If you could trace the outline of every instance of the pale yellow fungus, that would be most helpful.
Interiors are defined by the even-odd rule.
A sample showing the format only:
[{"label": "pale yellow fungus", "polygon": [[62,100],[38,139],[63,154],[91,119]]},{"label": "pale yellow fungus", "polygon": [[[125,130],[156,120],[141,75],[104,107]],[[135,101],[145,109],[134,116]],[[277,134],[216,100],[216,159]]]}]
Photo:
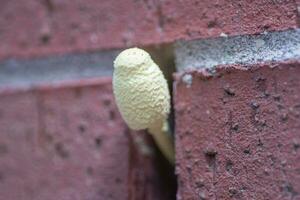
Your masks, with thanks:
[{"label": "pale yellow fungus", "polygon": [[146,51],[138,48],[132,48],[123,51],[118,55],[114,62],[113,89],[117,105],[123,118],[131,129],[136,130],[148,129],[155,139],[157,144],[168,159],[172,162],[174,161],[174,152],[172,143],[169,137],[164,130],[163,126],[167,118],[170,111],[170,95],[166,79],[164,77],[162,72]]}]

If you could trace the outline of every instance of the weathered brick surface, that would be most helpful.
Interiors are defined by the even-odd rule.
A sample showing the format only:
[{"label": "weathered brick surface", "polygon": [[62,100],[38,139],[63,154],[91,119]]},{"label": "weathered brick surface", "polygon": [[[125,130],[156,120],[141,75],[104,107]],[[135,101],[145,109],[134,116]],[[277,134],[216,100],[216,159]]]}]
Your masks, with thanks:
[{"label": "weathered brick surface", "polygon": [[174,1],[168,0],[163,7],[165,18],[171,20],[171,22],[167,23],[165,32],[169,34],[168,37],[175,38],[183,38],[187,39],[200,38],[214,37],[230,35],[237,35],[262,33],[265,31],[272,31],[298,27],[300,25],[296,22],[299,18],[295,1],[291,0],[276,1],[268,0],[255,0],[251,1],[243,0],[238,1],[234,0],[227,1],[225,0],[187,0],[183,1],[177,0]]},{"label": "weathered brick surface", "polygon": [[215,74],[210,76],[208,72],[193,71],[177,77],[175,85],[176,133],[176,154],[177,162],[176,169],[178,176],[178,199],[275,199],[300,199],[300,104],[300,66],[299,62],[280,63],[251,66],[232,66],[220,67]]},{"label": "weathered brick surface", "polygon": [[[31,92],[26,93],[22,93],[7,95],[1,95],[0,100],[0,193],[1,199],[22,199],[26,196],[30,199],[34,194],[34,188],[44,183],[37,182],[35,178],[37,173],[36,165],[39,161],[34,152],[37,150],[35,146],[38,129],[38,115],[35,95]],[[46,171],[40,175],[47,174],[47,171]],[[44,168],[40,168],[40,173]],[[31,162],[36,159],[36,162]]]},{"label": "weathered brick surface", "polygon": [[[151,138],[143,133],[136,133],[130,132],[123,122],[116,108],[113,98],[110,79],[103,79],[87,83],[81,82],[69,85],[40,87],[36,89],[24,91],[4,91],[0,95],[0,199],[66,200],[99,199],[167,199],[166,195],[170,195],[161,184],[161,177],[156,163],[157,159]],[[138,143],[135,137],[139,136]]]},{"label": "weathered brick surface", "polygon": [[147,44],[159,40],[161,32],[157,26],[158,22],[158,13],[155,2],[146,3],[141,1],[126,0],[120,1],[106,1],[90,0],[86,1],[58,0],[45,0],[41,1],[33,0],[30,1],[22,0],[3,1],[0,10],[1,15],[0,22],[1,37],[2,44],[0,48],[0,58],[11,56],[24,56],[47,55],[54,53],[62,53],[72,51],[84,51],[96,49],[122,47],[135,43]]},{"label": "weathered brick surface", "polygon": [[131,0],[113,1],[81,0],[77,1],[67,0],[60,1],[56,0],[11,0],[1,2],[0,13],[0,36],[1,40],[0,53],[0,58],[36,56],[78,51],[84,52],[88,50],[119,48],[134,45],[141,45],[158,44],[162,42],[168,42],[183,38],[188,39],[197,38],[218,37],[221,33],[229,35],[250,34],[298,27],[297,7],[295,1],[291,0],[276,1],[270,0],[241,1],[209,0],[164,0],[137,1]]}]

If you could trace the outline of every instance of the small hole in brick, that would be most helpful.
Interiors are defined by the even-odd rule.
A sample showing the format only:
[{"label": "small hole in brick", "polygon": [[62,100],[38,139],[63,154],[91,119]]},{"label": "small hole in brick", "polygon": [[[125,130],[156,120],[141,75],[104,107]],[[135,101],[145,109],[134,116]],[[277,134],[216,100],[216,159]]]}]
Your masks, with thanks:
[{"label": "small hole in brick", "polygon": [[276,101],[280,101],[281,100],[281,96],[278,94],[274,94],[276,95],[273,95],[274,100]]},{"label": "small hole in brick", "polygon": [[239,124],[238,123],[234,123],[231,127],[232,130],[237,131],[238,131],[239,127]]},{"label": "small hole in brick", "polygon": [[94,169],[90,166],[89,165],[86,169],[86,171],[87,175],[88,175],[92,176],[94,172]]},{"label": "small hole in brick", "polygon": [[284,109],[284,105],[280,103],[277,104],[278,109],[280,109],[280,110]]},{"label": "small hole in brick", "polygon": [[112,110],[110,110],[109,114],[109,118],[110,120],[114,120],[115,118],[115,112]]},{"label": "small hole in brick", "polygon": [[296,151],[300,148],[300,144],[296,142],[294,142],[293,145],[294,150]]},{"label": "small hole in brick", "polygon": [[224,98],[221,98],[222,103],[225,104],[228,102],[228,99]]},{"label": "small hole in brick", "polygon": [[100,137],[96,137],[98,138],[95,138],[95,144],[97,148],[100,148],[102,144],[102,139]]},{"label": "small hole in brick", "polygon": [[6,145],[4,144],[0,144],[0,155],[4,155],[4,154],[8,153],[8,149]]},{"label": "small hole in brick", "polygon": [[242,152],[244,152],[244,154],[251,154],[250,150],[248,149],[246,149]]},{"label": "small hole in brick", "polygon": [[217,151],[216,149],[212,147],[209,147],[204,150],[206,160],[209,166],[212,167],[216,164],[216,159]]},{"label": "small hole in brick", "polygon": [[192,166],[188,165],[187,164],[186,169],[187,171],[190,176],[192,176]]},{"label": "small hole in brick", "polygon": [[55,7],[54,6],[53,2],[50,0],[44,0],[44,4],[49,12],[53,12]]},{"label": "small hole in brick", "polygon": [[183,133],[188,136],[192,135],[192,132],[188,130]]},{"label": "small hole in brick", "polygon": [[271,95],[266,91],[264,91],[263,93],[263,97],[267,98]]},{"label": "small hole in brick", "polygon": [[40,36],[40,41],[44,44],[48,44],[50,42],[51,36],[48,34],[42,34],[41,38]]},{"label": "small hole in brick", "polygon": [[209,147],[204,150],[205,155],[211,157],[215,157],[217,154],[217,150],[216,149],[212,147]]},{"label": "small hole in brick", "polygon": [[71,23],[70,26],[71,29],[75,30],[79,28],[81,26],[79,24],[75,23]]},{"label": "small hole in brick", "polygon": [[234,188],[229,188],[229,193],[230,197],[236,196],[238,193],[238,191]]},{"label": "small hole in brick", "polygon": [[69,157],[69,152],[67,151],[62,143],[58,143],[56,144],[55,145],[55,149],[57,154],[62,158],[64,158],[64,159]]},{"label": "small hole in brick", "polygon": [[295,191],[296,190],[292,187],[294,186],[289,183],[285,183],[282,188],[284,192],[291,194],[291,196],[295,196],[299,194],[297,193],[299,192]]},{"label": "small hole in brick", "polygon": [[260,140],[259,138],[257,146],[262,147],[263,145],[262,140],[261,142],[261,138]]},{"label": "small hole in brick", "polygon": [[223,88],[226,95],[227,94],[229,96],[235,96],[235,90],[229,87],[231,86],[227,85]]},{"label": "small hole in brick", "polygon": [[208,28],[212,28],[216,26],[217,24],[217,22],[215,21],[209,21],[207,25]]},{"label": "small hole in brick", "polygon": [[268,31],[268,29],[272,26],[268,25],[263,25],[262,28],[267,31]]},{"label": "small hole in brick", "polygon": [[205,183],[203,179],[198,179],[200,180],[196,180],[195,183],[195,184],[197,188],[201,188],[205,186]]},{"label": "small hole in brick", "polygon": [[191,159],[192,158],[192,154],[190,150],[185,150],[185,154],[187,159]]},{"label": "small hole in brick", "polygon": [[120,178],[116,178],[115,181],[115,183],[119,184],[123,182],[122,181]]},{"label": "small hole in brick", "polygon": [[81,123],[78,127],[78,129],[80,133],[84,133],[86,130],[86,126],[82,124]]},{"label": "small hole in brick", "polygon": [[111,104],[111,100],[109,99],[105,99],[104,98],[103,103],[105,106],[109,106]]},{"label": "small hole in brick", "polygon": [[230,173],[232,173],[233,163],[231,160],[227,160],[229,161],[226,161],[226,171]]},{"label": "small hole in brick", "polygon": [[4,175],[1,171],[0,173],[0,182],[3,182],[4,180]]},{"label": "small hole in brick", "polygon": [[283,121],[284,122],[288,120],[288,114],[286,113],[282,113],[280,116],[281,121]]},{"label": "small hole in brick", "polygon": [[45,134],[45,138],[48,142],[52,142],[53,140],[53,136],[49,134]]},{"label": "small hole in brick", "polygon": [[255,77],[255,81],[258,82],[262,82],[266,80],[267,79],[263,77],[259,75],[260,76]]},{"label": "small hole in brick", "polygon": [[250,105],[251,105],[251,108],[255,110],[259,108],[259,104],[257,102],[253,101],[252,101]]}]

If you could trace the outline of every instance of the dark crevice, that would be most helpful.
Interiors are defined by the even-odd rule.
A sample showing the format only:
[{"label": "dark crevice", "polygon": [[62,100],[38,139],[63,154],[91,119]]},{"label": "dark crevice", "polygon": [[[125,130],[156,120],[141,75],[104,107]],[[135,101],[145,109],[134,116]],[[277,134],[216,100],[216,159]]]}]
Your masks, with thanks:
[{"label": "dark crevice", "polygon": [[4,182],[4,177],[5,179],[4,174],[4,173],[0,171],[0,183],[3,182]]},{"label": "dark crevice", "polygon": [[56,143],[55,146],[55,150],[58,155],[62,158],[65,159],[69,157],[70,155],[69,151],[67,150],[64,144],[59,142],[60,143]]},{"label": "dark crevice", "polygon": [[[175,119],[173,101],[173,73],[176,71],[175,68],[174,50],[172,44],[163,44],[158,46],[148,46],[140,47],[148,52],[151,56],[155,63],[159,66],[168,82],[170,92],[171,100],[171,111],[168,119],[170,130],[174,139]],[[155,169],[159,176],[158,178],[159,180],[158,184],[160,189],[163,188],[166,196],[162,199],[176,199],[177,185],[177,179],[175,173],[175,167],[170,164],[164,157],[154,144],[155,149],[154,160],[154,165]],[[129,166],[130,171],[128,175],[129,185],[134,182],[141,182],[146,181],[144,177],[137,177],[136,173],[137,167],[141,168],[146,167],[147,163],[149,164],[149,160],[139,157],[137,153],[137,148],[134,142],[134,134],[131,133],[129,129],[125,131],[131,140],[130,145],[130,151],[129,162],[131,166]],[[129,188],[129,200],[135,195],[133,189],[134,188]],[[145,188],[138,188],[142,191],[138,191],[143,193]],[[139,197],[144,195],[146,194],[139,194]],[[146,135],[146,137],[151,137],[150,135]],[[163,20],[161,25],[163,28]],[[142,161],[145,164],[141,164]],[[145,170],[144,173],[148,173]],[[154,143],[152,139],[152,143]]]},{"label": "dark crevice", "polygon": [[44,4],[46,9],[48,12],[48,13],[52,13],[54,11],[54,7],[55,8],[53,3],[52,0],[44,0]]},{"label": "dark crevice", "polygon": [[0,156],[8,153],[8,148],[6,144],[0,144]]},{"label": "dark crevice", "polygon": [[217,189],[215,185],[216,185],[217,166],[216,157],[218,152],[217,151],[215,148],[209,147],[211,148],[208,148],[204,151],[206,160],[212,172],[212,187],[215,200],[216,198],[217,200],[217,195],[216,193]]},{"label": "dark crevice", "polygon": [[95,146],[98,148],[100,148],[102,144],[102,139],[100,137],[96,137],[98,138],[95,138],[94,142],[95,140]]},{"label": "dark crevice", "polygon": [[156,64],[158,64],[164,75],[167,80],[169,87],[171,99],[171,111],[169,117],[169,126],[172,134],[175,130],[175,118],[173,102],[174,102],[173,95],[173,74],[176,72],[175,63],[174,48],[172,44],[163,44],[161,45],[155,46],[151,46],[141,47],[144,49],[149,53]]},{"label": "dark crevice", "polygon": [[[173,137],[173,142],[175,135],[175,112],[174,108],[173,89],[173,76],[176,71],[175,64],[174,48],[172,44],[162,44],[164,45],[146,47],[145,49],[150,53],[153,60],[158,64],[164,75],[167,80],[169,87],[171,99],[171,108],[168,120],[169,124],[170,131]],[[170,194],[168,199],[176,199],[177,185],[177,178],[175,174],[175,166],[170,165],[158,149],[155,151],[158,152],[157,160],[157,164],[156,166],[160,172],[160,176],[162,176],[162,181],[163,187],[167,189]],[[161,28],[163,28],[164,20],[161,16],[160,21]]]},{"label": "dark crevice", "polygon": [[86,126],[84,124],[80,124],[78,127],[79,133],[82,134],[86,131]]}]

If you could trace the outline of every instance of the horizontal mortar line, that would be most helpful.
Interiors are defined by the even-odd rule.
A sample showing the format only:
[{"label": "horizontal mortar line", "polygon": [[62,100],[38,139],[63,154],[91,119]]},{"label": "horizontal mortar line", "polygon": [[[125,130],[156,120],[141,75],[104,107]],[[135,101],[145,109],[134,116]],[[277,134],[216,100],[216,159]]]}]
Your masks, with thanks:
[{"label": "horizontal mortar line", "polygon": [[[229,37],[224,37],[213,39],[196,40],[192,41],[180,41],[175,44],[176,64],[178,72],[188,68],[210,68],[222,64],[231,64],[242,63],[249,64],[264,61],[277,61],[300,57],[300,29],[296,29],[279,32],[275,32],[258,35],[248,35]],[[32,59],[28,60],[24,59],[11,59],[0,62],[0,87],[23,87],[27,88],[33,86],[46,83],[56,83],[61,81],[76,80],[108,76],[112,76],[113,64],[113,60],[121,50],[112,50],[110,51],[103,51],[81,54],[73,54]]]},{"label": "horizontal mortar line", "polygon": [[103,51],[81,54],[73,54],[54,56],[45,58],[25,59],[11,59],[0,61],[0,88],[11,87],[19,87],[26,88],[47,83],[47,84],[77,80],[80,80],[88,78],[106,77],[107,76],[111,77],[113,72],[113,61],[120,51],[121,50],[111,50],[109,51]]},{"label": "horizontal mortar line", "polygon": [[112,82],[112,77],[107,76],[105,77],[100,77],[84,79],[79,79],[67,80],[65,81],[63,80],[55,82],[49,83],[46,82],[34,85],[27,86],[21,85],[23,86],[15,86],[7,85],[4,87],[0,87],[0,94],[1,96],[5,95],[9,95],[19,93],[25,92],[42,91],[47,91],[59,89],[72,88],[81,88],[86,87],[97,86],[105,84]]},{"label": "horizontal mortar line", "polygon": [[212,68],[218,65],[233,64],[252,64],[265,62],[282,61],[290,59],[300,59],[300,29],[293,29],[291,30],[272,32],[267,32],[257,35],[245,35],[228,37],[225,35],[222,37],[210,39],[203,39],[187,41],[178,41],[175,45],[175,60],[177,71],[181,71],[193,69],[197,69]]}]

